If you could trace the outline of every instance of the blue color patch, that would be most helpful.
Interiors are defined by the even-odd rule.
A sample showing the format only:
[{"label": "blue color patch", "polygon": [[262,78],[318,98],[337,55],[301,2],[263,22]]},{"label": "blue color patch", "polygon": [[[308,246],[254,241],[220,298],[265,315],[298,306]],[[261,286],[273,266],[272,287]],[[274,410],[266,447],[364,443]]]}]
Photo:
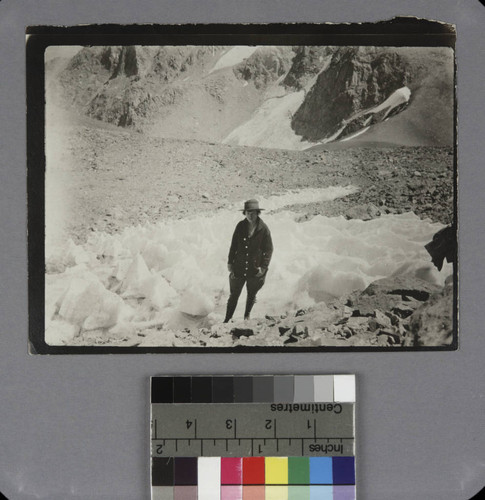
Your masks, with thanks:
[{"label": "blue color patch", "polygon": [[310,486],[310,500],[334,500],[333,497],[333,487],[331,486]]},{"label": "blue color patch", "polygon": [[351,485],[355,484],[355,472],[354,457],[332,457],[333,467],[333,484],[347,485]]},{"label": "blue color patch", "polygon": [[315,484],[332,485],[332,457],[310,457],[310,484],[315,485]]}]

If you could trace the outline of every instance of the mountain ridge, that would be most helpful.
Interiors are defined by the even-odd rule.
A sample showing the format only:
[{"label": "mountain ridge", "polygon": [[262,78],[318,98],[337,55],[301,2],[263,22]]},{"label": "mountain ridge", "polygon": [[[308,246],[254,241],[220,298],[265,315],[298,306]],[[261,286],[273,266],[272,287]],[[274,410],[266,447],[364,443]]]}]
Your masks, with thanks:
[{"label": "mountain ridge", "polygon": [[[57,100],[63,107],[73,107],[80,113],[104,122],[156,136],[222,142],[231,144],[289,149],[303,149],[346,139],[348,147],[366,142],[405,145],[450,146],[453,142],[453,54],[450,48],[383,47],[279,46],[246,47],[246,52],[230,46],[108,46],[82,48],[61,71],[53,72],[46,66],[46,73],[58,82]],[[396,92],[409,89],[408,100],[381,111],[379,107]],[[275,97],[286,99],[286,103],[270,100]],[[225,64],[218,69],[218,63],[224,56]]]}]

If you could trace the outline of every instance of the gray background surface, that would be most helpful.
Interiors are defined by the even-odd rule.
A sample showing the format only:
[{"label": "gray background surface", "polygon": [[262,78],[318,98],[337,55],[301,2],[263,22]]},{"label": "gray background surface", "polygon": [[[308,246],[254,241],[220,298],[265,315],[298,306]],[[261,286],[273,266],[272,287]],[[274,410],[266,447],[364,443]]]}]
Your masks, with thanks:
[{"label": "gray background surface", "polygon": [[[137,0],[6,0],[0,1],[0,426],[0,490],[10,499],[149,499],[149,428],[148,381],[152,374],[356,373],[358,386],[357,435],[359,496],[360,500],[419,499],[468,499],[485,484],[484,379],[483,365],[484,269],[482,258],[485,237],[482,228],[484,189],[484,100],[485,8],[476,0],[375,0],[371,2],[348,0],[218,0]],[[24,28],[28,25],[73,25],[83,23],[332,22],[378,21],[398,15],[411,15],[454,23],[457,27],[458,94],[459,110],[460,304],[460,351],[454,352],[267,354],[28,356],[27,349],[26,159],[25,136],[25,67]]]}]

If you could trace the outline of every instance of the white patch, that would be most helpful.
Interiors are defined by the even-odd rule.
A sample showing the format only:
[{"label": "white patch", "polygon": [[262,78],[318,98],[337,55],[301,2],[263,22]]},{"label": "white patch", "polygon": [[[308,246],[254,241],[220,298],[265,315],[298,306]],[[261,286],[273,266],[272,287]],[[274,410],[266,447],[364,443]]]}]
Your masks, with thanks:
[{"label": "white patch", "polygon": [[242,145],[269,148],[296,150],[302,150],[314,144],[301,141],[301,136],[296,135],[291,126],[291,121],[293,115],[301,105],[304,99],[304,91],[291,93],[280,97],[273,97],[268,99],[254,112],[252,117],[246,122],[232,131],[223,141],[223,143],[234,145]]},{"label": "white patch", "polygon": [[370,110],[372,113],[376,113],[387,108],[389,108],[386,114],[387,115],[390,111],[396,107],[409,101],[411,94],[411,90],[406,86],[397,90],[382,103],[376,107]]},{"label": "white patch", "polygon": [[340,142],[344,142],[359,136],[366,132],[370,127],[365,127],[365,128],[341,140]]},{"label": "white patch", "polygon": [[260,46],[235,46],[222,55],[211,70],[210,69],[209,74],[222,69],[232,67],[240,63],[251,56]]},{"label": "white patch", "polygon": [[[397,107],[408,102],[411,95],[411,90],[405,86],[395,91],[384,101],[379,105],[373,108],[362,111],[356,114],[346,121],[348,123],[362,115],[370,113],[374,114],[384,110],[387,110],[382,120],[383,121],[388,120],[388,115]],[[353,134],[339,141],[341,142],[348,141],[365,133],[371,127],[367,126]],[[325,143],[337,139],[345,128],[345,125],[335,134],[331,137],[326,139]],[[371,118],[370,116],[365,122],[365,126],[370,122]]]}]

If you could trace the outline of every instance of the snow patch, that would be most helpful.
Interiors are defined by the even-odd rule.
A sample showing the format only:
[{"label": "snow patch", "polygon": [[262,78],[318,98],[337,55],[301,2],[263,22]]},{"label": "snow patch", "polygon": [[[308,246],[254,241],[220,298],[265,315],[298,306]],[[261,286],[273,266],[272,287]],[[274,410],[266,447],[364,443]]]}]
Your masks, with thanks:
[{"label": "snow patch", "polygon": [[411,94],[411,90],[406,86],[404,86],[394,92],[382,103],[369,111],[375,113],[379,112],[387,108],[389,108],[386,113],[385,117],[395,108],[399,106],[408,102],[410,98]]},{"label": "snow patch", "polygon": [[66,293],[61,303],[59,311],[59,317],[64,320],[70,323],[86,330],[90,330],[100,328],[108,328],[115,325],[124,317],[129,316],[129,308],[123,301],[121,297],[105,289],[101,282],[87,279],[78,278],[74,278],[70,283]]},{"label": "snow patch", "polygon": [[[375,114],[385,110],[384,114],[380,121],[386,121],[393,110],[409,101],[411,94],[411,90],[405,86],[395,91],[384,101],[379,105],[375,107],[358,113],[345,122],[348,123],[364,114]],[[341,140],[340,142],[345,142],[361,135],[371,128],[371,126],[365,126],[365,127],[353,134]],[[327,139],[326,142],[337,139],[345,128],[345,126],[330,138]],[[369,118],[365,121],[364,125],[369,124],[374,117],[369,116]]]},{"label": "snow patch", "polygon": [[[324,189],[314,188],[307,188],[299,190],[293,190],[280,194],[276,194],[267,198],[262,197],[258,197],[259,205],[266,210],[277,210],[288,206],[320,202],[329,201],[355,193],[359,190],[357,187],[349,185],[350,186],[332,186]],[[234,205],[237,209],[239,206]]]},{"label": "snow patch", "polygon": [[[99,343],[120,342],[120,338],[138,345],[141,341],[137,333],[152,328],[158,329],[145,341],[153,345],[174,345],[178,337],[182,346],[184,338],[171,335],[168,331],[211,326],[221,322],[229,293],[227,267],[227,256],[233,231],[242,216],[239,211],[239,207],[189,219],[163,221],[157,224],[127,228],[120,234],[110,235],[94,232],[88,242],[70,250],[88,255],[88,261],[80,264],[71,259],[72,267],[46,275],[46,340],[54,344],[76,342],[88,334]],[[393,275],[408,273],[441,285],[452,271],[451,264],[445,264],[440,274],[434,269],[424,246],[442,226],[419,218],[415,214],[387,215],[368,221],[338,217],[317,216],[306,222],[298,223],[296,214],[287,209],[276,213],[263,212],[262,218],[271,230],[275,250],[265,285],[259,293],[252,314],[256,318],[269,314],[281,314],[292,307],[305,307],[364,288],[374,280]],[[259,199],[262,207],[274,209],[290,203],[343,196],[354,188],[335,188],[308,190]],[[244,291],[234,318],[241,318],[245,300]],[[56,255],[56,248],[46,249],[47,261]],[[111,256],[102,253],[108,248],[114,249]]]},{"label": "snow patch", "polygon": [[361,130],[341,140],[340,142],[344,142],[352,139],[361,135],[367,131],[370,127],[366,127]]},{"label": "snow patch", "polygon": [[299,91],[288,94],[281,97],[275,97],[267,99],[253,114],[253,116],[246,122],[232,131],[223,141],[223,143],[234,145],[241,145],[294,150],[302,150],[314,145],[302,141],[300,136],[296,135],[291,126],[292,116],[302,104],[305,95],[304,91]]},{"label": "snow patch", "polygon": [[182,297],[180,305],[180,311],[187,314],[194,316],[206,316],[214,310],[215,306],[213,299],[202,292],[200,287],[195,290],[187,290]]},{"label": "snow patch", "polygon": [[232,67],[240,63],[251,56],[260,46],[235,46],[222,55],[211,70],[210,69],[209,74],[222,69]]}]

